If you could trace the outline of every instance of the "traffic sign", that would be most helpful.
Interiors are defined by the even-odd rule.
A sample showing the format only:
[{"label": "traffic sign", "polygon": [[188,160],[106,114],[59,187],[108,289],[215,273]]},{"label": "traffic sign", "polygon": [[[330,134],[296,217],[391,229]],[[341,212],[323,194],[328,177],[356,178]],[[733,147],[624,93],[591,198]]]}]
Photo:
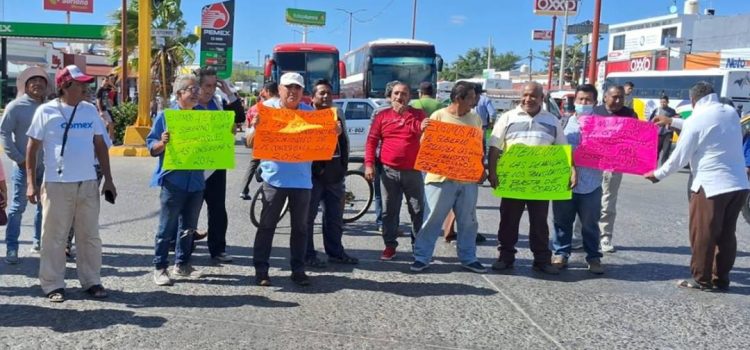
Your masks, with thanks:
[{"label": "traffic sign", "polygon": [[287,8],[285,18],[287,23],[292,24],[304,25],[311,26],[325,26],[326,18],[326,13],[322,11],[307,10],[303,9]]},{"label": "traffic sign", "polygon": [[552,36],[552,31],[550,30],[532,30],[532,40],[543,40],[548,41],[546,40],[551,40]]},{"label": "traffic sign", "polygon": [[666,37],[665,40],[664,45],[667,47],[681,47],[685,45],[687,41],[683,38]]},{"label": "traffic sign", "polygon": [[151,29],[151,35],[155,37],[173,37],[177,35],[177,31],[174,29]]},{"label": "traffic sign", "polygon": [[[593,22],[588,20],[583,22],[575,24],[568,25],[567,30],[567,34],[574,35],[585,34],[589,34],[593,33]],[[599,30],[600,34],[608,33],[608,25],[606,24],[600,23]]]}]

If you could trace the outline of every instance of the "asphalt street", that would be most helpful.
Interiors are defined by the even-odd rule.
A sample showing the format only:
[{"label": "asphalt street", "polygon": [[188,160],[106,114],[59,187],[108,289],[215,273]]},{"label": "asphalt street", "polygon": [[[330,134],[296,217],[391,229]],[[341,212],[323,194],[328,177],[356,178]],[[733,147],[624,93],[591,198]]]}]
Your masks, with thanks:
[{"label": "asphalt street", "polygon": [[[147,187],[156,161],[152,158],[113,158],[112,164],[119,195],[115,206],[102,202],[100,223],[103,243],[103,281],[111,296],[103,301],[89,299],[77,283],[74,263],[67,263],[68,302],[53,305],[44,298],[37,279],[38,257],[30,254],[32,211],[27,209],[22,230],[21,264],[10,266],[0,261],[0,349],[59,349],[63,348],[150,349],[182,348],[303,349],[357,348],[434,349],[750,349],[750,226],[742,220],[738,224],[738,257],[733,271],[731,292],[724,294],[687,291],[676,288],[676,280],[689,277],[690,252],[687,229],[686,173],[679,173],[654,186],[640,177],[626,176],[621,189],[613,242],[619,251],[604,256],[606,273],[600,277],[587,273],[582,253],[574,253],[570,268],[558,276],[541,275],[531,270],[531,255],[527,247],[528,220],[522,220],[517,265],[510,273],[475,274],[459,268],[453,244],[438,242],[434,264],[422,273],[410,273],[410,239],[401,237],[396,261],[382,262],[378,259],[383,246],[372,212],[346,228],[344,242],[349,254],[362,260],[356,267],[337,266],[309,271],[313,285],[299,288],[289,280],[288,246],[289,222],[285,217],[277,231],[271,265],[272,288],[253,285],[252,246],[255,230],[249,219],[250,202],[238,199],[241,179],[250,151],[237,147],[237,169],[228,173],[227,207],[229,212],[228,253],[235,257],[234,264],[212,265],[204,242],[200,242],[192,262],[205,276],[197,280],[180,280],[172,287],[157,287],[151,280],[154,236],[158,218],[158,189]],[[489,238],[477,250],[482,262],[489,266],[495,258],[499,200],[484,186],[477,206],[481,233]],[[321,252],[322,237],[318,233],[315,243]],[[403,209],[402,224],[406,229],[407,212]],[[205,227],[205,209],[199,226]],[[11,169],[4,157],[6,173]]]}]

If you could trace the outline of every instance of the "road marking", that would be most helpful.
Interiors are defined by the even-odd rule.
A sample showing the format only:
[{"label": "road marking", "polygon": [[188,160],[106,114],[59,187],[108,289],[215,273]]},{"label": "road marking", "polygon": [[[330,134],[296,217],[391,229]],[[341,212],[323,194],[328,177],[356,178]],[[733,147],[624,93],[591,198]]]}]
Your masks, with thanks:
[{"label": "road marking", "polygon": [[508,295],[502,290],[486,276],[482,275],[481,277],[489,284],[520,313],[540,332],[551,342],[556,345],[557,348],[562,349],[567,349],[564,345],[558,341],[542,327],[516,302]]}]

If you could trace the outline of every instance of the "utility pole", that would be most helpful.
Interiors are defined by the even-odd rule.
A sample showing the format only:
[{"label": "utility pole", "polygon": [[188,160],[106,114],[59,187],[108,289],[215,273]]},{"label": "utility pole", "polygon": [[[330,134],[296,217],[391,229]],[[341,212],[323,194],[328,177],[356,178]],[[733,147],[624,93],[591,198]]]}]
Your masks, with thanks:
[{"label": "utility pole", "polygon": [[551,90],[555,58],[555,38],[556,24],[557,16],[552,16],[552,25],[551,46],[549,56],[548,78],[547,85],[547,91]]},{"label": "utility pole", "polygon": [[353,11],[349,11],[341,8],[337,8],[337,10],[341,11],[349,15],[349,23],[348,44],[348,51],[351,51],[352,29],[352,27],[353,15],[357,13],[365,11],[365,9],[360,9]]},{"label": "utility pole", "polygon": [[528,66],[529,72],[529,82],[533,81],[532,80],[532,71],[533,73],[532,67],[533,53],[533,49],[530,49],[528,58],[529,60],[529,68]]},{"label": "utility pole", "polygon": [[492,38],[490,35],[489,40],[489,42],[487,56],[487,68],[488,70],[491,69],[492,56]]},{"label": "utility pole", "polygon": [[600,29],[601,5],[601,0],[595,0],[593,31],[591,39],[592,43],[591,46],[592,50],[591,51],[589,67],[588,76],[590,84],[596,84],[596,75],[598,52],[598,48]]},{"label": "utility pole", "polygon": [[412,34],[411,38],[414,39],[415,39],[416,27],[416,20],[417,4],[417,0],[413,0],[413,10],[412,29]]},{"label": "utility pole", "polygon": [[257,66],[260,67],[261,67],[260,61],[261,53],[259,48],[257,51]]},{"label": "utility pole", "polygon": [[121,69],[120,92],[120,102],[126,102],[128,99],[128,86],[127,82],[128,76],[128,61],[127,38],[127,0],[122,0],[121,19],[121,58],[122,62]]},{"label": "utility pole", "polygon": [[561,90],[564,83],[564,71],[566,59],[567,34],[568,18],[569,18],[568,13],[568,6],[569,2],[565,0],[564,5],[564,18],[563,35],[562,42],[561,57],[559,73],[558,85]]}]

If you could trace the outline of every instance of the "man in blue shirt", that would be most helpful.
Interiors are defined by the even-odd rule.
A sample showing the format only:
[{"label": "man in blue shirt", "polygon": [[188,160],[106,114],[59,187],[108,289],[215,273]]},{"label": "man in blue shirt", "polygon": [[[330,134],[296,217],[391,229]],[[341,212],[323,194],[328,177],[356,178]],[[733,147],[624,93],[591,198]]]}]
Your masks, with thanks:
[{"label": "man in blue shirt", "polygon": [[[203,191],[205,187],[204,175],[202,170],[166,170],[162,168],[166,144],[170,142],[170,138],[165,119],[164,112],[160,112],[154,121],[153,127],[147,137],[147,146],[152,156],[160,158],[152,178],[151,185],[161,187],[160,201],[161,205],[159,224],[155,241],[155,256],[153,261],[155,268],[153,279],[156,284],[162,286],[173,284],[167,268],[169,264],[168,257],[170,242],[176,240],[175,255],[175,266],[172,273],[184,277],[199,277],[200,273],[191,266],[190,259],[192,253],[194,232],[196,228],[203,199]],[[173,86],[177,99],[176,103],[177,109],[190,110],[197,104],[199,88],[196,77],[190,75],[185,75],[177,78]],[[178,235],[178,222],[181,227]]]},{"label": "man in blue shirt", "polygon": [[[583,243],[589,271],[595,274],[602,274],[604,270],[600,261],[602,255],[599,251],[599,237],[600,233],[598,225],[601,210],[602,184],[602,171],[596,169],[584,167],[576,167],[577,180],[571,199],[554,201],[552,205],[553,211],[554,234],[552,240],[553,253],[552,264],[560,269],[566,267],[571,253],[573,226],[577,214],[581,218]],[[594,104],[597,100],[597,90],[593,85],[585,84],[576,88],[575,101],[576,113],[569,120],[564,130],[565,135],[570,145],[574,148],[581,143],[581,130],[580,117],[592,114]]]},{"label": "man in blue shirt", "polygon": [[[478,98],[476,107],[475,108],[476,113],[479,115],[482,121],[482,129],[485,134],[491,123],[493,122],[497,115],[497,113],[490,99],[486,96],[485,91],[480,84],[475,84],[475,92]],[[486,137],[483,137],[483,148],[486,152]]]},{"label": "man in blue shirt", "polygon": [[[261,212],[260,224],[256,233],[254,244],[253,261],[256,272],[256,283],[260,286],[270,286],[269,267],[269,260],[272,247],[272,242],[280,214],[285,203],[288,198],[291,224],[290,244],[292,280],[295,284],[303,286],[309,285],[309,279],[305,272],[305,259],[307,238],[307,220],[311,196],[312,182],[311,162],[287,162],[262,160],[260,164],[263,194],[262,200],[263,208]],[[264,101],[264,106],[297,110],[314,110],[311,106],[301,103],[304,86],[304,79],[300,74],[290,72],[281,76],[279,83],[279,91],[280,99]],[[263,122],[259,114],[251,123],[247,130],[246,145],[252,149],[256,125]]]}]

